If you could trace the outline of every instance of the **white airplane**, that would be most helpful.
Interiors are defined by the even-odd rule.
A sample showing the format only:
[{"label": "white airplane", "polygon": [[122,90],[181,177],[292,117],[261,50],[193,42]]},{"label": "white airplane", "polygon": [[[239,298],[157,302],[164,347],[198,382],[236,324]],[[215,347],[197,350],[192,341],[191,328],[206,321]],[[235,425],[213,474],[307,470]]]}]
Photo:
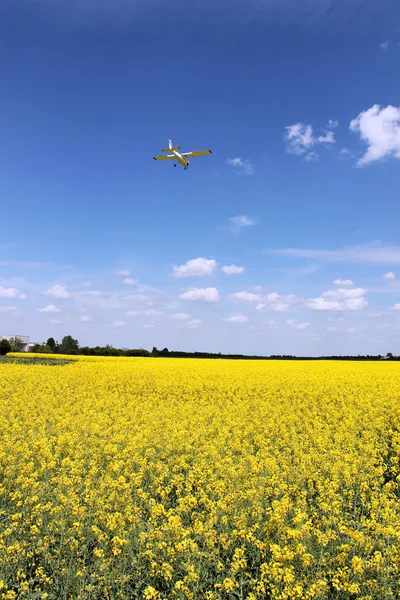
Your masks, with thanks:
[{"label": "white airplane", "polygon": [[[163,148],[162,151],[165,152],[170,152],[173,154],[167,154],[159,156],[153,156],[154,160],[175,160],[181,164],[184,168],[186,170],[190,163],[189,159],[199,156],[213,153],[211,150],[206,150],[190,152],[183,153],[179,153],[180,147],[173,147],[171,139],[169,142],[169,148]],[[176,167],[178,163],[174,163],[174,167]]]}]

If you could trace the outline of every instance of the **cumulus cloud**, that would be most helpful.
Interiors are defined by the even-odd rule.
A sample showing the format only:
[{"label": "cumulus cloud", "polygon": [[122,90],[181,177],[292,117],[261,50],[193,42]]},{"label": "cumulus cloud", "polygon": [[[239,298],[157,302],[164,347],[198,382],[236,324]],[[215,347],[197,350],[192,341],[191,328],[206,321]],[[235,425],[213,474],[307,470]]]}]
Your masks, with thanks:
[{"label": "cumulus cloud", "polygon": [[245,316],[241,315],[236,315],[226,318],[222,319],[223,322],[232,323],[244,323],[249,321],[249,318]]},{"label": "cumulus cloud", "polygon": [[161,312],[153,309],[149,309],[147,310],[140,310],[136,311],[132,310],[127,312],[126,315],[129,316],[158,316],[162,314]]},{"label": "cumulus cloud", "polygon": [[80,321],[85,322],[93,322],[94,320],[94,319],[87,315],[84,315],[80,317]]},{"label": "cumulus cloud", "polygon": [[146,323],[142,325],[142,327],[147,329],[151,329],[155,328],[155,325],[152,323]]},{"label": "cumulus cloud", "polygon": [[284,137],[286,142],[286,148],[289,153],[304,157],[305,160],[309,161],[318,160],[318,155],[313,149],[316,144],[331,144],[335,143],[335,137],[332,129],[338,126],[338,121],[329,120],[327,128],[322,130],[322,135],[314,136],[312,125],[302,123],[300,122],[286,127],[286,132]]},{"label": "cumulus cloud", "polygon": [[232,230],[236,233],[238,233],[245,227],[253,226],[255,225],[255,221],[251,218],[246,215],[241,215],[239,216],[235,216],[230,218],[231,226]]},{"label": "cumulus cloud", "polygon": [[46,313],[59,313],[62,311],[59,309],[55,307],[57,306],[52,305],[48,305],[43,308],[36,309],[37,312]]},{"label": "cumulus cloud", "polygon": [[119,276],[123,276],[126,277],[130,275],[130,271],[128,270],[121,269],[116,271],[115,274]]},{"label": "cumulus cloud", "polygon": [[389,49],[390,42],[388,40],[383,42],[380,45],[381,50],[386,51]]},{"label": "cumulus cloud", "polygon": [[208,288],[193,288],[180,295],[181,300],[195,301],[207,303],[215,303],[219,302],[219,294],[218,290],[214,287]]},{"label": "cumulus cloud", "polygon": [[247,303],[251,303],[260,302],[262,298],[263,297],[259,294],[246,291],[241,291],[243,292],[237,292],[233,294],[228,297],[232,300]]},{"label": "cumulus cloud", "polygon": [[300,323],[295,326],[297,330],[303,330],[307,329],[310,325],[310,323],[308,322],[303,322],[305,323]]},{"label": "cumulus cloud", "polygon": [[353,286],[354,284],[355,283],[351,280],[347,280],[337,279],[332,282],[336,285],[347,286]]},{"label": "cumulus cloud", "polygon": [[123,321],[117,321],[119,320],[115,321],[111,324],[111,327],[118,328],[124,327],[127,324]]},{"label": "cumulus cloud", "polygon": [[339,126],[339,122],[336,120],[330,119],[328,122],[328,126],[327,124],[328,129],[334,129],[338,127]]},{"label": "cumulus cloud", "polygon": [[50,297],[53,297],[57,299],[69,299],[72,297],[71,296],[67,290],[66,286],[58,284],[55,284],[47,290],[44,291],[43,294]]},{"label": "cumulus cloud", "polygon": [[179,313],[171,315],[170,319],[177,321],[185,321],[190,319],[190,315],[186,313]]},{"label": "cumulus cloud", "polygon": [[129,294],[120,298],[122,301],[141,302],[147,302],[151,300],[148,296],[141,294]]},{"label": "cumulus cloud", "polygon": [[275,330],[279,329],[279,325],[277,324],[275,320],[270,320],[266,322],[265,321],[265,325],[267,325],[270,330]]},{"label": "cumulus cloud", "polygon": [[18,288],[12,287],[7,288],[3,286],[0,286],[0,298],[13,299],[25,299],[26,295],[19,290]]},{"label": "cumulus cloud", "polygon": [[340,312],[361,310],[367,306],[368,304],[364,297],[366,290],[362,288],[350,289],[341,289],[331,290],[325,292],[319,297],[310,300],[306,302],[306,306],[315,311],[323,311]]},{"label": "cumulus cloud", "polygon": [[90,281],[85,282],[83,285],[85,288],[91,288],[92,286],[92,282]]},{"label": "cumulus cloud", "polygon": [[239,266],[238,266],[231,264],[233,265],[227,265],[222,267],[222,271],[228,276],[232,275],[243,274],[245,270],[245,267]]},{"label": "cumulus cloud", "polygon": [[324,135],[322,135],[318,137],[318,141],[319,143],[328,144],[335,143],[334,135],[333,131],[329,130],[330,131],[325,131]]},{"label": "cumulus cloud", "polygon": [[188,321],[185,321],[184,323],[185,327],[189,328],[190,329],[196,329],[201,325],[202,321],[201,319],[192,319]]},{"label": "cumulus cloud", "polygon": [[394,272],[390,271],[391,272],[388,272],[383,275],[383,279],[388,280],[395,280],[396,278],[396,276]]},{"label": "cumulus cloud", "polygon": [[396,303],[398,304],[395,304],[393,308],[395,309],[393,310],[399,310],[400,312],[400,303]]},{"label": "cumulus cloud", "polygon": [[296,296],[292,294],[286,295],[281,295],[276,292],[274,292],[264,295],[252,293],[253,292],[244,291],[235,293],[229,296],[229,300],[245,303],[257,303],[256,308],[257,311],[265,311],[286,312],[290,310],[297,301],[298,303],[300,299]]},{"label": "cumulus cloud", "polygon": [[216,261],[212,259],[207,259],[200,257],[195,259],[189,260],[186,264],[179,266],[173,265],[173,276],[177,278],[196,277],[201,277],[212,276],[215,272],[217,265]]},{"label": "cumulus cloud", "polygon": [[315,143],[315,139],[313,135],[313,130],[311,126],[301,123],[297,123],[286,127],[287,132],[284,138],[288,141],[287,148],[290,153],[301,155],[307,152]]},{"label": "cumulus cloud", "polygon": [[133,279],[134,278],[127,277],[123,280],[123,284],[128,285],[135,285],[139,282],[138,281]]},{"label": "cumulus cloud", "polygon": [[252,164],[250,160],[246,159],[238,158],[233,158],[231,159],[227,159],[227,164],[231,166],[236,168],[236,173],[240,175],[251,175],[255,172]]},{"label": "cumulus cloud", "polygon": [[351,121],[350,128],[353,132],[359,133],[360,137],[367,145],[367,150],[363,157],[356,163],[360,166],[366,165],[374,161],[380,160],[392,156],[400,160],[400,109],[391,105],[381,109],[380,105],[375,105],[369,109],[360,113],[357,118]]}]

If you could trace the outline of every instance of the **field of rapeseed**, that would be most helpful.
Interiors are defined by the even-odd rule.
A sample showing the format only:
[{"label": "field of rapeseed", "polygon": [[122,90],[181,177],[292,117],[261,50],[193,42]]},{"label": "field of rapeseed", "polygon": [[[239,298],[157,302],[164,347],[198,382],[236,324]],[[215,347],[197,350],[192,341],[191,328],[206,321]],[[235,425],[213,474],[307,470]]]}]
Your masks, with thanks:
[{"label": "field of rapeseed", "polygon": [[272,362],[104,358],[86,358],[57,368],[39,364],[0,364],[0,599],[9,600],[22,598],[73,599],[240,599],[377,600],[400,597],[400,366],[394,363]]}]

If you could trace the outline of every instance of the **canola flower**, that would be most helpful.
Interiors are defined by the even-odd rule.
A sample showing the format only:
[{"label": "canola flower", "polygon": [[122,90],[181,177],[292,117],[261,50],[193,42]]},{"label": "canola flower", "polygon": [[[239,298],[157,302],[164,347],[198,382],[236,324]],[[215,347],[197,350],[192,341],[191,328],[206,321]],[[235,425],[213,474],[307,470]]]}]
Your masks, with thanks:
[{"label": "canola flower", "polygon": [[400,598],[400,367],[395,363],[228,361],[184,359],[99,358],[77,356],[72,363],[58,367],[0,363],[0,599],[38,598],[59,599],[172,599],[363,600]]}]

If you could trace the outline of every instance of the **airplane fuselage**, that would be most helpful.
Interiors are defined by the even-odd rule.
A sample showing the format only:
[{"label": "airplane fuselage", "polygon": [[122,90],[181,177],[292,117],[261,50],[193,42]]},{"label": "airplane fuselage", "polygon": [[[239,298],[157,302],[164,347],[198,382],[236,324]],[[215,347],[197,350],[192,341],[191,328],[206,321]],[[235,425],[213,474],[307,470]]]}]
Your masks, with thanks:
[{"label": "airplane fuselage", "polygon": [[179,152],[175,150],[171,150],[172,154],[176,157],[176,159],[180,164],[186,168],[188,167],[190,163],[189,162],[186,158],[182,156]]}]

